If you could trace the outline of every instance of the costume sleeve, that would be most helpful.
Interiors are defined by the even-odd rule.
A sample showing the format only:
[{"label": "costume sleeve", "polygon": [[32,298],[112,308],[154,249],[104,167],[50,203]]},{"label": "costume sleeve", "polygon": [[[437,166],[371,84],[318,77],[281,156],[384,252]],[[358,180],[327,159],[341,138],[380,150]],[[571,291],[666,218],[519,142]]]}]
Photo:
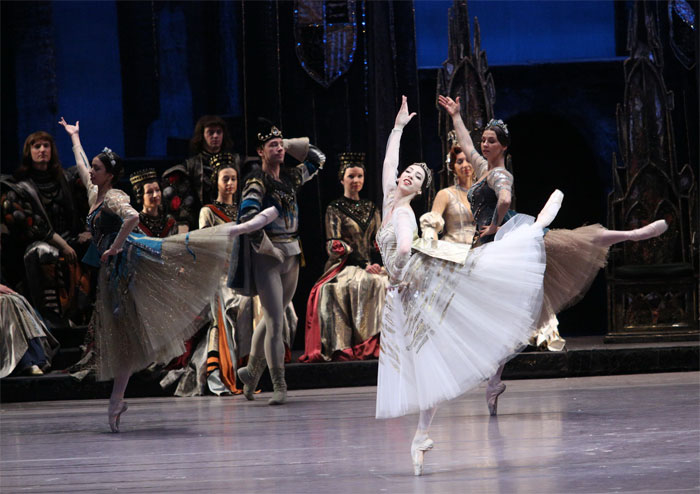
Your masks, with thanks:
[{"label": "costume sleeve", "polygon": [[350,253],[352,249],[342,238],[342,230],[341,232],[342,218],[337,209],[330,204],[326,210],[325,219],[326,241],[326,248],[330,262],[335,263],[340,258]]},{"label": "costume sleeve", "polygon": [[498,195],[502,189],[512,193],[513,181],[513,177],[511,173],[502,168],[492,169],[487,178],[487,183],[492,190]]},{"label": "costume sleeve", "polygon": [[393,203],[394,193],[397,186],[399,154],[401,136],[402,136],[402,129],[393,128],[387,141],[387,145],[383,167],[382,179],[383,195],[383,204],[382,208],[384,215]]},{"label": "costume sleeve", "polygon": [[310,180],[317,174],[320,169],[318,165],[314,163],[309,160],[305,160],[304,162],[296,166],[296,171],[299,177],[299,186],[303,185]]},{"label": "costume sleeve", "polygon": [[262,210],[265,193],[265,187],[262,176],[259,173],[246,179],[242,192],[241,202],[239,214],[239,223],[245,222],[252,218]]},{"label": "costume sleeve", "polygon": [[253,232],[259,231],[277,218],[278,218],[279,214],[278,210],[273,206],[271,206],[263,210],[257,214],[242,222],[234,225],[232,223],[229,229],[230,232],[230,236],[235,236],[243,234],[250,234]]},{"label": "costume sleeve", "polygon": [[200,209],[199,218],[199,227],[200,229],[208,227],[215,226],[216,224],[215,214],[213,212],[210,208],[205,206]]},{"label": "costume sleeve", "polygon": [[88,202],[91,209],[94,206],[97,198],[97,186],[92,184],[89,173],[90,167],[90,163],[83,149],[82,145],[73,146],[72,150],[73,150],[77,168],[80,178],[87,190],[88,194]]},{"label": "costume sleeve", "polygon": [[470,162],[474,168],[477,180],[484,176],[488,171],[488,161],[475,150],[473,150],[472,154],[469,158]]},{"label": "costume sleeve", "polygon": [[138,217],[138,213],[131,205],[129,196],[121,190],[115,189],[111,189],[105,194],[104,203],[105,207],[119,216],[123,220],[133,217]]}]

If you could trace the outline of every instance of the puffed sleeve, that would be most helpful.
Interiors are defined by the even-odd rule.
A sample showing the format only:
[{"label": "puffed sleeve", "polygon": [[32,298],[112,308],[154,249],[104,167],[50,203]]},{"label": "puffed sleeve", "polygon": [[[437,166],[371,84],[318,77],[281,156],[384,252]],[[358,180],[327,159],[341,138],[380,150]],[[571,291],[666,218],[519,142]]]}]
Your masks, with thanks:
[{"label": "puffed sleeve", "polygon": [[502,189],[512,193],[513,183],[513,175],[505,169],[502,168],[492,169],[487,178],[487,183],[492,190],[498,195]]},{"label": "puffed sleeve", "polygon": [[326,248],[330,262],[334,263],[341,257],[350,253],[352,249],[342,238],[342,230],[341,232],[342,218],[337,209],[331,203],[326,210],[325,219],[326,241]]},{"label": "puffed sleeve", "polygon": [[111,189],[105,194],[104,203],[105,207],[119,216],[123,220],[134,216],[138,217],[138,213],[131,205],[129,196],[121,190],[115,189]]},{"label": "puffed sleeve", "polygon": [[205,206],[200,209],[199,218],[199,227],[200,229],[217,225],[216,218],[214,212],[210,208]]}]

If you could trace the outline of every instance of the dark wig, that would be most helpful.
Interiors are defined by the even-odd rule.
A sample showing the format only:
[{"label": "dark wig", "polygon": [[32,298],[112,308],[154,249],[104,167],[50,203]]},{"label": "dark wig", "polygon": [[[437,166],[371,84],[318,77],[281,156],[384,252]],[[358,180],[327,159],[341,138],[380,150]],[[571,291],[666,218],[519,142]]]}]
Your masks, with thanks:
[{"label": "dark wig", "polygon": [[193,155],[195,155],[203,151],[205,143],[204,134],[205,127],[221,127],[223,132],[222,146],[220,151],[230,151],[234,145],[226,123],[221,117],[214,115],[205,115],[200,117],[195,126],[192,139],[190,141],[190,150]]},{"label": "dark wig", "polygon": [[53,137],[48,133],[44,131],[38,131],[29,135],[24,142],[21,165],[15,170],[14,177],[17,180],[22,180],[28,177],[33,165],[31,154],[31,147],[35,142],[44,140],[50,142],[51,152],[51,157],[48,164],[47,170],[54,179],[58,179],[63,176],[63,170],[60,162],[56,145]]},{"label": "dark wig", "polygon": [[119,181],[123,173],[123,161],[119,156],[110,149],[105,147],[101,153],[96,156],[105,167],[107,172],[113,175],[111,183],[114,185]]}]

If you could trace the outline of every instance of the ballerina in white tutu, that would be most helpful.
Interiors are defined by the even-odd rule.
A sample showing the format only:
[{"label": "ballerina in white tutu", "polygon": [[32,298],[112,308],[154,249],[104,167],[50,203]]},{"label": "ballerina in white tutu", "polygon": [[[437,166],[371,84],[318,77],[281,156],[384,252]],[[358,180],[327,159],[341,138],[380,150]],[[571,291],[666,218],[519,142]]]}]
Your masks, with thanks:
[{"label": "ballerina in white tutu", "polygon": [[427,432],[438,404],[459,396],[494,374],[502,360],[527,343],[529,335],[540,310],[545,259],[542,229],[552,220],[559,208],[558,198],[547,205],[536,221],[523,215],[516,215],[512,228],[497,241],[471,250],[460,263],[440,259],[439,245],[433,256],[418,252],[411,255],[411,245],[418,226],[409,202],[428,188],[432,179],[431,171],[425,163],[415,163],[407,167],[397,180],[399,150],[402,131],[416,113],[409,114],[406,100],[405,96],[388,141],[383,170],[383,220],[377,239],[390,280],[382,321],[382,340],[379,364],[376,410],[376,418],[390,418],[412,413],[420,413],[418,427],[410,449],[415,475],[423,474],[423,454],[434,446]]}]

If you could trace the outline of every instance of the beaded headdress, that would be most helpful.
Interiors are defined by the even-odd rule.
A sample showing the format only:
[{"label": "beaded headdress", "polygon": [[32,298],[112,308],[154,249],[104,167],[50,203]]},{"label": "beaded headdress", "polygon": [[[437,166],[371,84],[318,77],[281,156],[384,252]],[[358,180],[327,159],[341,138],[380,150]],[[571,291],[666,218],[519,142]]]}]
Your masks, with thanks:
[{"label": "beaded headdress", "polygon": [[339,166],[338,175],[341,181],[344,177],[345,171],[349,168],[355,167],[359,167],[365,170],[365,153],[359,152],[345,152],[338,155]]},{"label": "beaded headdress", "polygon": [[157,180],[157,174],[154,168],[146,168],[133,173],[128,177],[135,191],[141,186],[145,183],[149,183]]},{"label": "beaded headdress", "polygon": [[110,148],[106,147],[102,150],[101,154],[105,155],[109,161],[112,167],[116,167],[116,161],[114,152],[110,149]]},{"label": "beaded headdress", "polygon": [[209,163],[212,170],[212,179],[215,179],[220,169],[225,168],[234,168],[238,173],[239,167],[239,162],[240,160],[237,155],[227,152],[223,152],[215,154],[211,157]]},{"label": "beaded headdress", "polygon": [[501,129],[504,133],[506,137],[509,137],[509,132],[506,124],[500,119],[491,119],[486,126],[486,129],[497,127]]},{"label": "beaded headdress", "polygon": [[422,190],[427,190],[431,187],[433,177],[432,176],[432,171],[425,162],[415,162],[411,166],[415,165],[421,167],[425,173],[425,177],[422,186]]},{"label": "beaded headdress", "polygon": [[274,138],[283,138],[282,132],[276,126],[272,125],[267,133],[263,132],[258,132],[257,137],[259,144],[263,144],[268,141]]}]

